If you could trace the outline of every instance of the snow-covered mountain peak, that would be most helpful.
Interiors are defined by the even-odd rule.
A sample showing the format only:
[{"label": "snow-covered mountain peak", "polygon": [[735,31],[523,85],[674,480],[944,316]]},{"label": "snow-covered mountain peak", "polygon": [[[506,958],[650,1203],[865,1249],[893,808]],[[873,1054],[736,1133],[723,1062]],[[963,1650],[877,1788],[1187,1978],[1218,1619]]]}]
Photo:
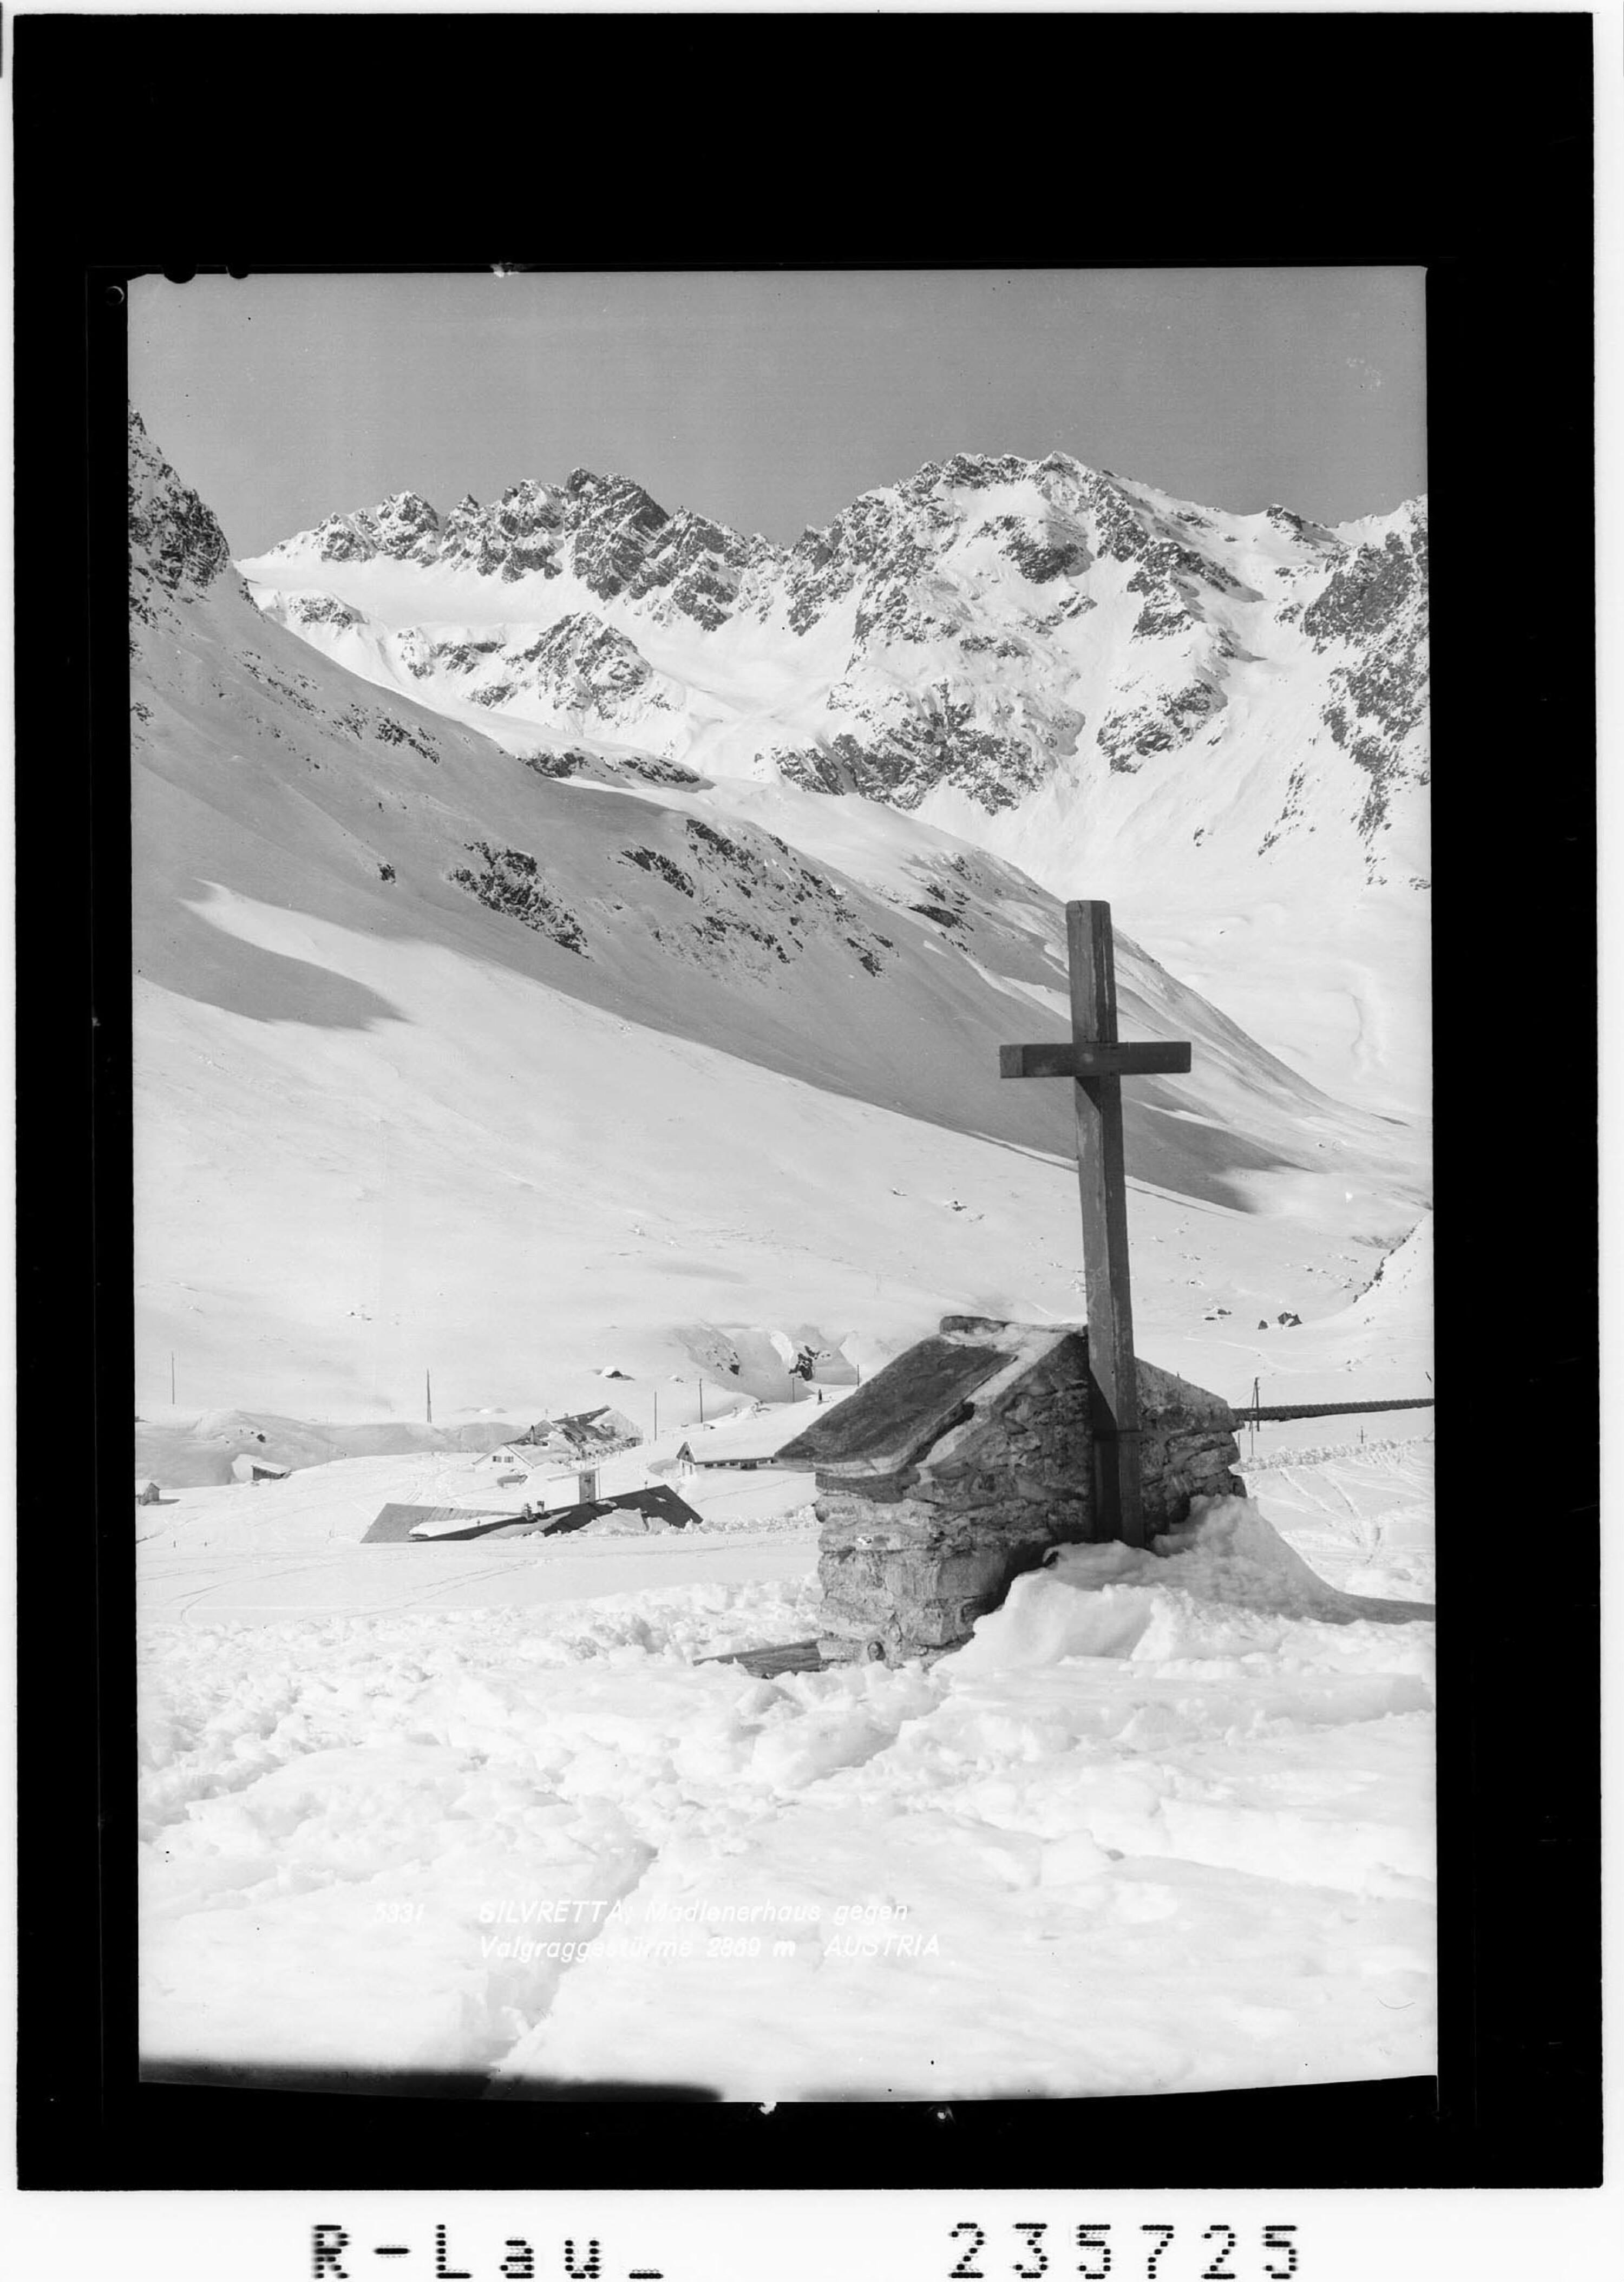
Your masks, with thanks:
[{"label": "snow-covered mountain peak", "polygon": [[1425,555],[1428,526],[1428,504],[1425,494],[1404,501],[1390,511],[1333,525],[1333,535],[1345,546],[1383,544],[1390,538]]},{"label": "snow-covered mountain peak", "polygon": [[604,473],[579,465],[570,471],[563,489],[572,497],[626,507],[632,511],[650,511],[656,523],[665,519],[666,511],[636,481],[614,472]]},{"label": "snow-covered mountain peak", "polygon": [[[1054,452],[1039,462],[1012,455],[960,454],[925,464],[900,485],[869,489],[822,531],[808,527],[788,555],[790,582],[839,561],[825,588],[844,592],[874,578],[930,579],[942,567],[961,571],[977,563],[971,543],[984,535],[993,553],[1033,586],[1081,578],[1098,559],[1133,565],[1147,574],[1255,600],[1244,578],[1253,548],[1232,561],[1224,550],[1246,538],[1247,524],[1273,529],[1312,563],[1320,547],[1339,545],[1333,535],[1281,508],[1251,518],[1221,515]],[[790,622],[802,631],[808,609],[804,594]],[[1272,560],[1283,552],[1278,535],[1266,551]]]},{"label": "snow-covered mountain peak", "polygon": [[[402,493],[375,508],[338,514],[279,544],[249,566],[260,583],[283,590],[296,586],[318,565],[409,563],[429,574],[421,586],[422,617],[431,621],[480,615],[440,605],[447,578],[470,578],[510,586],[525,582],[567,582],[539,617],[570,609],[575,600],[646,602],[656,617],[686,618],[712,629],[731,609],[745,569],[777,563],[777,551],[760,537],[746,537],[684,507],[671,513],[632,478],[577,467],[561,485],[526,477],[484,506],[470,493],[445,518],[415,493]],[[352,594],[346,599],[364,604],[377,597]]]},{"label": "snow-covered mountain peak", "polygon": [[[373,514],[381,552],[396,556],[410,555],[424,539],[439,533],[440,518],[432,506],[415,492],[403,491],[383,501]],[[432,559],[426,555],[418,559]]]},{"label": "snow-covered mountain peak", "polygon": [[1033,473],[1033,463],[1014,455],[960,452],[942,462],[929,462],[896,489],[903,499],[921,498],[932,493],[982,490],[1018,482]]}]

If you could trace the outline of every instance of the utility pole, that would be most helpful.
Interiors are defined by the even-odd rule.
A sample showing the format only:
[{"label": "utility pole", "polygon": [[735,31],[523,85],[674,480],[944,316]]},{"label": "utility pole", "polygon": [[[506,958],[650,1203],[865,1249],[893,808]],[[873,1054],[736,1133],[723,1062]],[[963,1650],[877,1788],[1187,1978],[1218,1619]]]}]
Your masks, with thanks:
[{"label": "utility pole", "polygon": [[171,1368],[171,1401],[172,1408],[175,1406],[176,1398],[175,1392],[175,1357],[173,1351],[170,1357]]},{"label": "utility pole", "polygon": [[425,1369],[425,1393],[426,1424],[432,1426],[431,1385],[431,1378],[429,1370]]},{"label": "utility pole", "polygon": [[657,1442],[658,1437],[658,1424],[657,1391],[653,1395],[653,1430],[651,1439],[654,1442]]}]

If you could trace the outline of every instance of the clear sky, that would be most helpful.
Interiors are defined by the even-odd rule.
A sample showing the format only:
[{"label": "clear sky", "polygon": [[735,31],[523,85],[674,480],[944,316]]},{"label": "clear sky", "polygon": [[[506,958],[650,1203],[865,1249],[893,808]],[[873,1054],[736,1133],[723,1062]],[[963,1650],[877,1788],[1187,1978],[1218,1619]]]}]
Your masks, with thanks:
[{"label": "clear sky", "polygon": [[869,489],[960,450],[1040,457],[1057,449],[1208,506],[1245,513],[1275,501],[1328,523],[1387,510],[1425,489],[1424,274],[1415,268],[1198,269],[287,276],[136,280],[130,290],[130,393],[156,444],[219,516],[235,553],[251,555],[323,517],[411,488],[445,512],[470,491],[483,502],[528,476],[560,482],[576,465],[633,476],[657,498],[785,543]]}]

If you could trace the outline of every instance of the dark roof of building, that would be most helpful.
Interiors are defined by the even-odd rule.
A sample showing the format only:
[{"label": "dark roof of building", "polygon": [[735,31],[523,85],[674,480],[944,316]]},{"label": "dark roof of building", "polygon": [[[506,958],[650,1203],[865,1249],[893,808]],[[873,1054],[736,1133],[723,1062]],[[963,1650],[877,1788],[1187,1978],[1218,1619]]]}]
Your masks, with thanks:
[{"label": "dark roof of building", "polygon": [[[636,1510],[649,1517],[657,1517],[674,1528],[703,1523],[703,1516],[675,1492],[659,1485],[618,1495],[525,1515],[514,1512],[385,1503],[361,1542],[456,1543],[486,1536],[569,1533],[590,1521],[618,1510]],[[432,1540],[413,1539],[410,1533],[429,1522],[455,1522],[466,1525],[438,1531]]]},{"label": "dark roof of building", "polygon": [[[957,1314],[942,1318],[938,1332],[906,1350],[778,1452],[780,1463],[813,1468],[820,1479],[859,1485],[897,1475],[914,1464],[988,1400],[997,1400],[1069,1340],[1078,1343],[1078,1368],[1086,1368],[1086,1328],[1077,1323],[1030,1324]],[[1138,1365],[1141,1419],[1147,1425],[1169,1409],[1190,1411],[1229,1421],[1229,1408],[1223,1399],[1142,1361]]]},{"label": "dark roof of building", "polygon": [[659,1517],[674,1528],[703,1524],[703,1516],[672,1490],[661,1484],[569,1507],[548,1516],[543,1525],[548,1533],[568,1533],[616,1510],[638,1510],[649,1517]]},{"label": "dark roof of building", "polygon": [[617,1448],[636,1445],[641,1439],[640,1430],[625,1414],[606,1404],[585,1412],[537,1420],[520,1434],[514,1437],[509,1447],[539,1446],[552,1451],[559,1450],[585,1456],[601,1455]]},{"label": "dark roof of building", "polygon": [[1068,1326],[1052,1331],[1041,1327],[998,1324],[975,1318],[947,1317],[939,1333],[911,1347],[834,1408],[820,1414],[810,1427],[778,1452],[781,1463],[813,1467],[820,1474],[859,1478],[890,1474],[912,1463],[968,1413],[975,1393],[1022,1356],[1034,1362],[1068,1333]]},{"label": "dark roof of building", "polygon": [[384,1505],[361,1542],[407,1542],[413,1529],[426,1522],[463,1519],[474,1526],[482,1521],[502,1521],[516,1517],[509,1514],[444,1507],[392,1502]]}]

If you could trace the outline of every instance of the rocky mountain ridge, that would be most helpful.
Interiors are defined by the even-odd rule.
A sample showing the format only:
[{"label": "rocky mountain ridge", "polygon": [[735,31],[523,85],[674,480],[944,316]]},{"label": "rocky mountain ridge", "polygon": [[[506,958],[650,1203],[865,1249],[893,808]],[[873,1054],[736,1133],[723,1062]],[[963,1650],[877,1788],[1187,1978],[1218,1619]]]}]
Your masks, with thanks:
[{"label": "rocky mountain ridge", "polygon": [[129,417],[128,474],[128,513],[129,537],[129,607],[133,617],[149,625],[163,610],[165,598],[203,593],[231,569],[229,548],[217,519],[195,492],[184,485],[149,438],[139,415],[132,409]]},{"label": "rocky mountain ridge", "polygon": [[747,539],[684,508],[669,515],[641,486],[624,477],[577,468],[562,486],[526,479],[483,508],[470,493],[444,518],[421,495],[403,491],[369,510],[335,515],[271,551],[264,561],[301,563],[308,554],[322,563],[353,563],[380,559],[466,571],[509,585],[532,578],[551,579],[571,571],[592,594],[606,601],[624,593],[635,601],[668,593],[671,607],[706,626],[721,623],[746,568],[775,563],[779,554],[764,538]]},{"label": "rocky mountain ridge", "polygon": [[[1275,505],[1252,516],[1208,510],[1056,453],[1041,461],[961,454],[871,493],[784,549],[681,508],[671,515],[633,481],[576,470],[563,485],[524,482],[486,508],[467,499],[446,518],[414,493],[328,522],[242,565],[266,611],[352,667],[453,712],[477,706],[504,742],[566,738],[641,750],[703,769],[871,798],[923,813],[1066,888],[1061,872],[1173,793],[1198,854],[1278,870],[1320,832],[1336,839],[1354,882],[1425,884],[1426,750],[1426,519],[1424,501],[1334,530]],[[1248,793],[1232,829],[1224,815],[1239,779]]]}]

